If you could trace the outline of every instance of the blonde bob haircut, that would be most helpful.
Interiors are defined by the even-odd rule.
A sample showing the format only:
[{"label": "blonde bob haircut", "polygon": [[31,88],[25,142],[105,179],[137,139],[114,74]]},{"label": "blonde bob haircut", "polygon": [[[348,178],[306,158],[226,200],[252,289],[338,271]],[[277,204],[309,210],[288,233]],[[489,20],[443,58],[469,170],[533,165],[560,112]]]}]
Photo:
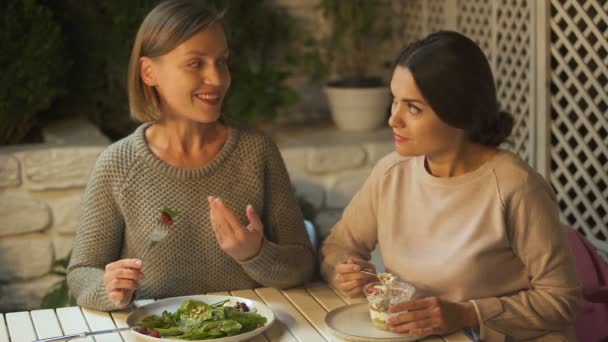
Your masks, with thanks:
[{"label": "blonde bob haircut", "polygon": [[158,94],[154,88],[145,84],[141,77],[140,57],[154,58],[164,55],[197,33],[216,23],[223,24],[224,11],[219,11],[202,0],[169,0],[162,2],[152,9],[143,21],[137,33],[130,58],[128,74],[128,92],[131,117],[139,122],[155,121],[161,118]]}]

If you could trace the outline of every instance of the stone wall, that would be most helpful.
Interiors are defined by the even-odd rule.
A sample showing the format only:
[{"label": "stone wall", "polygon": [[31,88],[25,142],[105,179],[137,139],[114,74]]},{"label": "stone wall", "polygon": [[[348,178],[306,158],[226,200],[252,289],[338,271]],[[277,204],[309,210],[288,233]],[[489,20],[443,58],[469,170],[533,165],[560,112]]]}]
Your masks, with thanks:
[{"label": "stone wall", "polygon": [[[53,262],[66,256],[70,252],[78,221],[79,207],[83,191],[95,160],[107,144],[107,139],[86,140],[81,133],[88,129],[87,137],[97,137],[93,127],[83,128],[83,123],[69,123],[46,129],[45,136],[50,143],[35,145],[0,148],[0,245],[0,312],[6,312],[38,308],[42,298],[60,278],[50,274]],[[311,202],[318,211],[316,219],[320,236],[324,237],[339,218],[344,207],[366,178],[375,162],[394,148],[388,130],[366,133],[355,133],[341,132],[331,128],[308,131],[280,132],[276,138],[298,194]],[[79,141],[90,145],[69,145]],[[70,136],[69,131],[77,133],[78,137]]]},{"label": "stone wall", "polygon": [[[317,210],[317,216],[315,220],[321,240],[328,235],[330,230],[340,217],[343,209],[363,183],[378,160],[394,150],[394,144],[390,139],[392,135],[384,130],[370,133],[351,133],[335,131],[331,128],[305,139],[311,143],[302,142],[298,144],[280,144],[282,154],[296,190],[297,194],[307,199]],[[335,137],[353,137],[345,141],[336,142]]]},{"label": "stone wall", "polygon": [[92,166],[104,146],[81,146],[75,147],[65,146],[34,145],[0,149],[0,244],[0,311],[4,312],[38,307],[43,296],[60,278],[49,274],[54,261],[65,257],[69,253],[78,221],[78,213],[82,193]]}]

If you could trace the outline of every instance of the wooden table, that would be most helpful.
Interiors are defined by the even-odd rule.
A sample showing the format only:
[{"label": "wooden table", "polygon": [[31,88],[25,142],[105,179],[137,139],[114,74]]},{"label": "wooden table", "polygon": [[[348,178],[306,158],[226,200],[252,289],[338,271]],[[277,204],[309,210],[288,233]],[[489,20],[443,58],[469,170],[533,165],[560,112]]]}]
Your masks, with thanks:
[{"label": "wooden table", "polygon": [[[273,310],[277,319],[273,325],[261,335],[252,339],[253,342],[264,342],[285,341],[289,342],[344,341],[333,336],[324,321],[325,314],[331,310],[358,301],[345,298],[323,283],[314,283],[305,287],[282,290],[271,288],[264,288],[217,293],[212,294],[233,295],[263,302]],[[78,307],[65,308],[8,313],[1,315],[0,326],[0,342],[30,342],[36,339],[80,332],[125,327],[129,311],[103,312]],[[129,332],[101,335],[77,341],[106,342],[134,341]],[[424,342],[468,342],[470,341],[462,332],[446,336],[425,338]],[[135,303],[140,306],[154,300],[140,300]]]}]

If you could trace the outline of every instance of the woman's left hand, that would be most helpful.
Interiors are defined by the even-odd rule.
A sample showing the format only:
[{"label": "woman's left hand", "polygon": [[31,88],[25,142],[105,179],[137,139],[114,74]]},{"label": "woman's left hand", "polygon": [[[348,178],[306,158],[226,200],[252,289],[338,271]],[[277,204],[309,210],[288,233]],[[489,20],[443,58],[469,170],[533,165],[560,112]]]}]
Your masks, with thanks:
[{"label": "woman's left hand", "polygon": [[390,318],[387,322],[389,329],[394,332],[408,332],[413,335],[420,336],[448,334],[469,327],[474,327],[478,326],[478,317],[472,302],[460,303],[455,303],[443,300],[436,297],[428,297],[423,299],[406,302],[393,305],[389,308],[389,312],[394,312],[407,311],[395,317]]},{"label": "woman's left hand", "polygon": [[243,226],[240,221],[233,212],[221,199],[209,196],[208,199],[210,210],[210,220],[217,240],[221,249],[237,261],[246,261],[258,255],[262,247],[263,239],[263,226],[259,217],[251,205],[247,205],[246,214],[250,224]]}]

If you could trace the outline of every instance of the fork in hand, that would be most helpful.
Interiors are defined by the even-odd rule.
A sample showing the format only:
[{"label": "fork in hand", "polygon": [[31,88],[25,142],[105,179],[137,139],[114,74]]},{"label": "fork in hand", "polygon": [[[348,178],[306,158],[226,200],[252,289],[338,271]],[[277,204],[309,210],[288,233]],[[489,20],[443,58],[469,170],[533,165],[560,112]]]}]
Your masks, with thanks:
[{"label": "fork in hand", "polygon": [[[154,229],[150,235],[150,239],[148,244],[145,249],[140,259],[142,263],[142,269],[145,265],[144,260],[149,251],[155,246],[159,244],[168,234],[168,229],[162,226],[162,224],[158,224]],[[136,291],[130,294],[132,297],[130,301],[134,301],[138,295]],[[114,303],[118,306],[120,306],[119,303]]]},{"label": "fork in hand", "polygon": [[143,263],[144,259],[148,253],[151,249],[153,247],[157,245],[166,237],[168,233],[168,229],[162,227],[160,224],[155,227],[150,236],[150,240],[140,259]]}]

